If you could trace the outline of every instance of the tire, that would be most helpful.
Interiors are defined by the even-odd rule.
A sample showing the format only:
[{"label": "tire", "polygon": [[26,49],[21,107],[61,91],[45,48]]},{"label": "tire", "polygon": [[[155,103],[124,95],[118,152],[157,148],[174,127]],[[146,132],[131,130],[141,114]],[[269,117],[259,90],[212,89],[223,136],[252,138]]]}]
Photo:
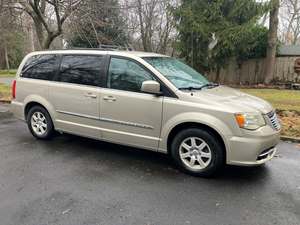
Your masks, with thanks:
[{"label": "tire", "polygon": [[32,135],[38,139],[42,139],[46,140],[51,138],[53,136],[54,132],[54,128],[52,120],[49,114],[46,109],[40,106],[33,106],[29,111],[27,117],[27,124],[30,131]]},{"label": "tire", "polygon": [[201,129],[195,128],[190,128],[183,130],[176,135],[172,141],[171,146],[170,152],[173,159],[180,169],[189,174],[195,176],[206,177],[210,177],[216,174],[216,173],[224,164],[224,150],[221,143],[218,140],[213,134],[207,131]]}]

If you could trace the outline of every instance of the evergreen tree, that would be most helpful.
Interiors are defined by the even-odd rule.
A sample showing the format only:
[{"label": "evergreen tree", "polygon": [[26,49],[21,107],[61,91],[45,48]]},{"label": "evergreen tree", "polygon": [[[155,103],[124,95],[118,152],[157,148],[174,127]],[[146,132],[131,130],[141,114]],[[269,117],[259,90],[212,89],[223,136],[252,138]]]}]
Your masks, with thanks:
[{"label": "evergreen tree", "polygon": [[251,0],[183,0],[182,3],[174,12],[178,22],[179,39],[177,47],[182,57],[189,63],[201,72],[205,72],[214,69],[218,72],[221,68],[225,66],[229,58],[234,57],[238,60],[242,60],[253,57],[262,57],[265,51],[267,40],[267,29],[257,23],[259,19],[267,9],[266,4]]}]

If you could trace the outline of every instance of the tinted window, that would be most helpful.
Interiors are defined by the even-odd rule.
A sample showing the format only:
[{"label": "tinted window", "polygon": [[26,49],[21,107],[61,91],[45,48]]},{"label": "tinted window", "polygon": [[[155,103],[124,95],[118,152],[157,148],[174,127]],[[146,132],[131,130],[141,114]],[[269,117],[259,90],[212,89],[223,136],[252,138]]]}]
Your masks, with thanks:
[{"label": "tinted window", "polygon": [[67,55],[62,57],[62,59],[60,71],[60,75],[58,79],[59,81],[86,85],[98,86],[100,84],[100,80],[102,63],[103,56],[77,55]]},{"label": "tinted window", "polygon": [[153,76],[141,66],[131,60],[124,59],[118,58],[111,58],[109,69],[107,85],[110,88],[129,91],[140,92],[141,86],[142,86],[142,82],[148,80],[154,80]]},{"label": "tinted window", "polygon": [[52,80],[56,73],[58,66],[58,59],[57,55],[38,55],[31,57],[25,64],[25,65],[22,69],[22,71],[21,76],[27,78],[39,79],[46,80]]}]

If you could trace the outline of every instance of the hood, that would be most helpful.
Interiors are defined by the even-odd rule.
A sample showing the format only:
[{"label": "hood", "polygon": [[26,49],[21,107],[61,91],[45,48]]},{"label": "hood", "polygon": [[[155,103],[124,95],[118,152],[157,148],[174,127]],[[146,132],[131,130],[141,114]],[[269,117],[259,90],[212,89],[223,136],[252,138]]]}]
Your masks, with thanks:
[{"label": "hood", "polygon": [[266,101],[259,98],[225,86],[219,86],[217,87],[208,89],[204,89],[200,91],[194,91],[191,99],[193,99],[197,102],[201,101],[202,102],[210,103],[210,104],[214,103],[222,107],[226,107],[231,109],[231,111],[240,112],[259,112],[265,114],[273,110],[273,107]]}]

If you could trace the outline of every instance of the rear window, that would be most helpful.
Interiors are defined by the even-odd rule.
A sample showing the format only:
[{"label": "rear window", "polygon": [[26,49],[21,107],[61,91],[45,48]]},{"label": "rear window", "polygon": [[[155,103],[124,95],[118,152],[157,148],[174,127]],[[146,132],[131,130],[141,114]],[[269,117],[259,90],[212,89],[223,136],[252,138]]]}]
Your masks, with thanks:
[{"label": "rear window", "polygon": [[103,56],[98,55],[92,56],[94,55],[63,55],[60,68],[60,74],[58,78],[58,81],[70,83],[74,83],[78,84],[95,86],[99,86],[102,78],[101,74],[102,70]]},{"label": "rear window", "polygon": [[29,58],[22,69],[21,76],[22,77],[35,79],[48,80],[53,80],[54,77],[58,68],[58,56],[56,55],[37,55],[30,58]]}]

